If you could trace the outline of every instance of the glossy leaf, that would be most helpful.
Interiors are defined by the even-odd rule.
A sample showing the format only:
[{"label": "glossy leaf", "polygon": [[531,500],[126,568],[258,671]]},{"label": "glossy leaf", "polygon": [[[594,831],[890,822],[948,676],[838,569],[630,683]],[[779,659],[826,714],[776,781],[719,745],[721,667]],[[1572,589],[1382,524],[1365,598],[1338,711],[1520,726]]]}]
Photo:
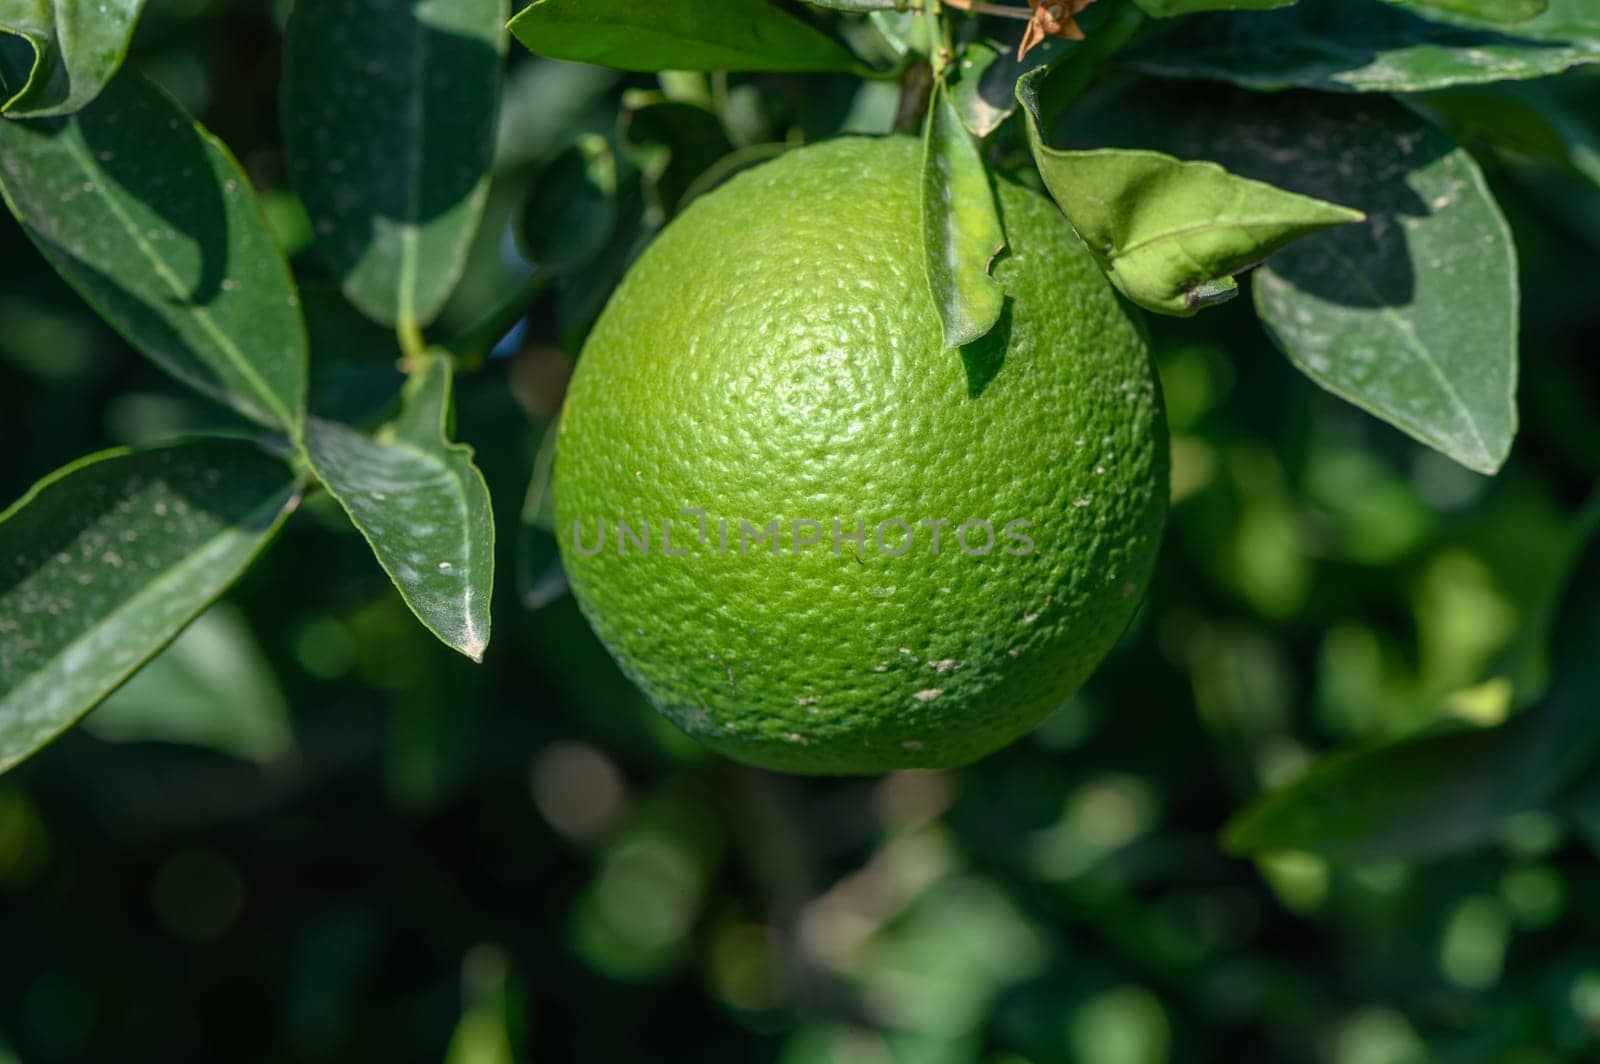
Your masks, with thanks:
[{"label": "glossy leaf", "polygon": [[271,538],[299,497],[294,478],[282,463],[248,442],[225,440],[194,440],[141,451],[113,451],[87,458],[46,478],[0,517],[0,771],[10,768],[56,737],[107,696],[236,581]]},{"label": "glossy leaf", "polygon": [[1541,77],[1600,60],[1600,7],[1589,0],[1552,0],[1546,13],[1515,26],[1497,27],[1447,17],[1444,12],[1430,11],[1431,18],[1376,0],[1306,0],[1290,9],[1261,13],[1216,13],[1188,19],[1123,56],[1124,61],[1138,70],[1161,76],[1223,80],[1261,91],[1299,86],[1327,91],[1414,92],[1456,85]]},{"label": "glossy leaf", "polygon": [[1493,23],[1514,24],[1524,22],[1546,12],[1550,0],[1387,0],[1397,6],[1418,8],[1420,14],[1447,12]]},{"label": "glossy leaf", "polygon": [[1017,95],[1028,112],[1030,137],[1036,162],[1051,194],[1119,290],[1141,306],[1163,314],[1186,315],[1233,292],[1230,277],[1308,234],[1362,219],[1360,212],[1235,175],[1209,161],[1183,161],[1156,151],[1107,148],[1074,152],[1052,148],[1043,141],[1034,98],[1042,71],[1019,81]]},{"label": "glossy leaf", "polygon": [[1555,628],[1553,688],[1543,703],[1497,727],[1419,736],[1386,746],[1327,757],[1291,785],[1262,799],[1230,824],[1224,839],[1238,852],[1308,851],[1343,860],[1376,861],[1425,857],[1475,845],[1493,838],[1509,816],[1545,807],[1573,779],[1593,765],[1600,750],[1600,618],[1600,539],[1591,538],[1572,576]]},{"label": "glossy leaf", "polygon": [[467,446],[449,443],[446,433],[452,409],[450,361],[430,355],[407,382],[399,418],[375,438],[342,425],[313,418],[307,426],[307,446],[313,469],[355,524],[413,612],[442,642],[475,660],[480,660],[489,640],[494,561],[494,531],[488,490]]},{"label": "glossy leaf", "polygon": [[192,745],[246,760],[266,763],[282,757],[293,745],[288,705],[268,662],[239,609],[220,603],[196,619],[180,636],[86,718],[84,727],[99,739],[116,742],[165,742]]},{"label": "glossy leaf", "polygon": [[10,34],[26,42],[26,57],[23,49],[0,48],[0,112],[11,117],[39,117],[69,114],[89,105],[119,70],[146,0],[97,0],[93,3],[76,0],[0,0],[0,39]]},{"label": "glossy leaf", "polygon": [[383,324],[428,323],[437,315],[459,280],[482,210],[494,151],[504,55],[507,0],[299,0],[288,28],[282,111],[292,180],[310,215],[320,250],[339,277],[347,298]]},{"label": "glossy leaf", "polygon": [[116,80],[94,103],[70,118],[0,122],[0,190],[33,241],[58,272],[133,345],[177,378],[259,422],[297,436],[304,416],[307,344],[295,287],[244,173],[227,149],[162,92],[135,78]]},{"label": "glossy leaf", "polygon": [[1173,17],[1211,11],[1250,10],[1267,10],[1289,6],[1301,0],[1134,0],[1138,7],[1153,17]]},{"label": "glossy leaf", "polygon": [[642,4],[629,0],[536,0],[511,21],[510,31],[534,54],[634,71],[697,70],[818,72],[854,70],[857,64],[848,51],[827,36],[762,0],[664,0]]},{"label": "glossy leaf", "polygon": [[987,335],[999,320],[1005,301],[1004,287],[990,276],[989,266],[1005,247],[1006,241],[987,172],[975,142],[964,126],[948,94],[942,86],[935,90],[926,124],[922,203],[926,272],[934,303],[940,316],[945,350],[960,348]]},{"label": "glossy leaf", "polygon": [[1268,331],[1294,364],[1319,384],[1475,470],[1493,473],[1505,459],[1516,430],[1518,284],[1514,249],[1508,229],[1471,157],[1433,127],[1393,101],[1299,93],[1262,95],[1214,87],[1150,83],[1086,100],[1063,135],[1071,143],[1139,145],[1217,161],[1232,171],[1364,211],[1367,221],[1309,237],[1286,248],[1253,275],[1256,306]]}]

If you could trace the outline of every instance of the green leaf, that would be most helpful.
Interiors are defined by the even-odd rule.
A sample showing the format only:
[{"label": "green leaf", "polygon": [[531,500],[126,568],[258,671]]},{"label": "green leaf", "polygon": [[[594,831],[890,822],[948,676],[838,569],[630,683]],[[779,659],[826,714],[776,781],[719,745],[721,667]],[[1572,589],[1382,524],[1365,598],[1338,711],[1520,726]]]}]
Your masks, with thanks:
[{"label": "green leaf", "polygon": [[443,643],[479,662],[489,641],[494,562],[494,530],[487,486],[471,458],[471,448],[449,442],[446,431],[451,415],[451,364],[447,358],[431,354],[415,370],[405,386],[400,417],[375,439],[342,425],[314,418],[308,422],[306,442],[313,469],[355,524],[413,612]]},{"label": "green leaf", "polygon": [[1513,24],[1524,22],[1546,12],[1550,0],[1386,0],[1398,6],[1421,8],[1424,15],[1433,12],[1446,12],[1494,23]]},{"label": "green leaf", "polygon": [[[1318,99],[1301,99],[1304,125],[1266,127],[1292,131],[1299,143],[1274,159],[1287,170],[1302,166],[1308,189],[1358,205],[1370,215],[1365,227],[1321,237],[1269,264],[1255,277],[1255,305],[1269,334],[1297,367],[1328,389],[1473,470],[1496,473],[1510,452],[1517,428],[1519,288],[1515,248],[1509,228],[1471,155],[1390,101],[1363,101],[1348,110]],[[1318,170],[1315,161],[1331,154],[1350,163]]]},{"label": "green leaf", "polygon": [[988,137],[1017,110],[1016,83],[1023,75],[1035,69],[1051,65],[1072,46],[1062,38],[1049,37],[1019,61],[1015,44],[981,38],[965,46],[959,61],[949,71],[950,92],[963,123],[978,138]]},{"label": "green leaf", "polygon": [[913,0],[804,0],[812,6],[849,12],[902,11],[910,9]]},{"label": "green leaf", "polygon": [[1135,6],[1103,4],[1090,8],[1076,17],[1087,38],[1077,42],[1049,36],[1023,58],[1017,59],[1017,43],[981,38],[963,48],[960,60],[946,73],[955,103],[968,129],[981,139],[990,135],[1018,109],[1017,82],[1025,75],[1044,66],[1056,71],[1050,79],[1051,99],[1039,109],[1049,115],[1078,95],[1103,60],[1120,49],[1146,21]]},{"label": "green leaf", "polygon": [[170,646],[155,657],[86,719],[84,727],[99,739],[115,742],[157,741],[192,745],[263,764],[283,757],[293,745],[288,706],[268,661],[238,609],[219,603],[195,620]]},{"label": "green leaf", "polygon": [[1589,0],[1552,0],[1545,14],[1510,28],[1496,28],[1437,12],[1431,19],[1377,0],[1306,0],[1291,9],[1262,13],[1223,13],[1195,16],[1148,41],[1122,58],[1135,69],[1158,76],[1223,80],[1261,91],[1299,86],[1327,91],[1366,92],[1416,92],[1456,85],[1541,77],[1600,60],[1600,7]]},{"label": "green leaf", "polygon": [[1214,11],[1249,10],[1269,10],[1293,5],[1300,0],[1134,0],[1138,7],[1151,16],[1165,18]]},{"label": "green leaf", "polygon": [[922,221],[925,243],[925,267],[930,290],[942,324],[945,350],[958,349],[987,335],[999,320],[1006,300],[1004,287],[990,276],[989,266],[1005,248],[1006,240],[988,175],[977,146],[964,126],[946,88],[941,84],[935,87],[927,118],[922,185]]},{"label": "green leaf", "polygon": [[[86,106],[98,95],[121,67],[145,0],[97,0],[94,4],[75,0],[0,0],[0,112],[12,117],[39,117],[69,114]],[[26,50],[5,46],[8,33],[26,42]]]},{"label": "green leaf", "polygon": [[519,522],[519,540],[517,552],[517,574],[518,594],[525,608],[532,610],[540,609],[566,594],[568,587],[564,570],[560,560],[556,536],[553,495],[550,489],[560,422],[553,422],[546,430],[541,440]]},{"label": "green leaf", "polygon": [[1238,176],[1211,162],[1181,160],[1157,151],[1106,148],[1073,152],[1049,147],[1043,142],[1036,102],[1037,86],[1044,72],[1034,72],[1018,82],[1017,95],[1028,112],[1030,139],[1036,161],[1049,191],[1119,290],[1142,307],[1164,314],[1186,315],[1232,294],[1231,275],[1257,263],[1302,236],[1363,219],[1360,212]]},{"label": "green leaf", "polygon": [[669,99],[655,91],[631,90],[623,94],[621,129],[624,148],[640,169],[653,206],[662,218],[670,216],[682,207],[686,193],[702,173],[734,150],[719,117],[702,105]]},{"label": "green leaf", "polygon": [[1555,627],[1554,686],[1544,703],[1497,727],[1423,735],[1378,748],[1332,755],[1319,762],[1296,782],[1261,799],[1226,828],[1225,843],[1236,852],[1308,851],[1343,860],[1377,861],[1426,857],[1476,845],[1493,838],[1510,816],[1544,807],[1583,770],[1590,768],[1600,747],[1600,653],[1600,537],[1591,537],[1573,573]]},{"label": "green leaf", "polygon": [[1182,156],[1209,158],[1238,173],[1325,200],[1348,204],[1365,212],[1366,222],[1309,237],[1283,250],[1253,275],[1255,304],[1269,333],[1297,367],[1327,389],[1476,471],[1493,472],[1504,462],[1516,431],[1518,289],[1515,252],[1508,229],[1471,157],[1423,120],[1389,99],[1298,93],[1263,95],[1222,88],[1157,82],[1097,95],[1078,108],[1063,135],[1067,142],[1150,146]]},{"label": "green leaf", "polygon": [[116,450],[86,458],[46,478],[0,517],[0,772],[19,763],[67,729],[161,649],[241,576],[297,503],[298,487],[285,466],[250,442],[198,439],[140,451]]},{"label": "green leaf", "polygon": [[134,346],[179,379],[258,422],[298,437],[304,415],[307,345],[295,287],[243,171],[226,148],[161,91],[127,75],[114,81],[94,103],[70,118],[0,122],[0,191],[38,248],[65,279]]},{"label": "green leaf", "polygon": [[516,229],[525,255],[542,271],[555,275],[566,274],[594,260],[606,247],[616,230],[619,217],[618,161],[604,138],[589,133],[549,162],[528,186]]},{"label": "green leaf", "polygon": [[855,70],[858,65],[849,52],[827,36],[762,0],[656,0],[644,3],[633,0],[537,0],[511,21],[510,31],[533,53],[553,58],[592,63],[630,71],[697,70],[816,72]]},{"label": "green leaf", "polygon": [[1552,163],[1582,177],[1600,189],[1600,132],[1545,82],[1525,82],[1453,89],[1407,97],[1406,104],[1421,110],[1460,141],[1482,141],[1511,155]]},{"label": "green leaf", "polygon": [[340,279],[346,296],[369,316],[386,324],[431,322],[455,288],[482,213],[495,144],[504,54],[508,0],[299,0],[288,28],[282,114],[292,181],[310,213],[320,250]]}]

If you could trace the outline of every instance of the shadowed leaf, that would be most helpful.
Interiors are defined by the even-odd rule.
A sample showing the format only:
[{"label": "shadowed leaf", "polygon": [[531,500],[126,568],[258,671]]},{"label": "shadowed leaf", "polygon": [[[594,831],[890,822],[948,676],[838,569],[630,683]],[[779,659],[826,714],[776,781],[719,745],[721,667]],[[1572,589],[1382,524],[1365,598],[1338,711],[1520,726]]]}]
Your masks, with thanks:
[{"label": "shadowed leaf", "polygon": [[1600,7],[1589,0],[1552,0],[1546,13],[1513,26],[1497,27],[1431,8],[1427,19],[1409,9],[1374,0],[1305,0],[1292,8],[1264,13],[1215,13],[1188,19],[1127,53],[1122,60],[1140,71],[1166,77],[1218,79],[1263,91],[1297,86],[1328,91],[1363,92],[1414,92],[1456,85],[1541,77],[1600,60]]},{"label": "shadowed leaf", "polygon": [[495,142],[505,44],[506,0],[299,0],[289,25],[283,96],[284,125],[292,180],[310,215],[320,250],[341,280],[345,295],[368,315],[385,324],[431,322],[455,288],[482,211]]},{"label": "shadowed leaf", "polygon": [[221,603],[205,613],[85,720],[85,728],[99,739],[117,742],[167,742],[198,746],[237,758],[266,763],[282,757],[293,744],[288,705],[270,666],[239,610]]},{"label": "shadowed leaf", "polygon": [[18,118],[69,114],[85,107],[99,94],[120,68],[146,0],[98,0],[92,4],[75,0],[0,0],[0,40],[9,34],[26,41],[26,56],[21,49],[0,49],[0,113]]},{"label": "shadowed leaf", "polygon": [[1392,100],[1305,93],[1257,94],[1213,86],[1151,82],[1085,99],[1061,134],[1068,143],[1138,146],[1216,161],[1236,173],[1362,210],[1365,221],[1299,240],[1268,261],[1252,276],[1255,302],[1264,325],[1294,364],[1319,384],[1470,468],[1493,473],[1506,459],[1516,431],[1518,282],[1512,237],[1472,158],[1431,125]]},{"label": "shadowed leaf", "polygon": [[304,414],[307,344],[294,284],[244,173],[227,149],[160,90],[127,75],[110,85],[93,104],[68,119],[0,122],[0,190],[33,241],[58,272],[132,344],[174,376],[258,422],[297,437]]},{"label": "shadowed leaf", "polygon": [[1036,101],[1037,86],[1045,70],[1025,76],[1016,89],[1026,111],[1033,154],[1050,193],[1118,289],[1142,307],[1169,315],[1186,315],[1232,294],[1231,277],[1309,233],[1362,220],[1360,212],[1235,175],[1212,162],[1186,162],[1156,151],[1115,149],[1065,151],[1044,144]]},{"label": "shadowed leaf", "polygon": [[14,765],[56,737],[107,696],[236,581],[272,537],[299,497],[295,480],[282,463],[248,442],[225,440],[194,440],[141,451],[112,451],[86,458],[46,478],[0,517],[0,772]]},{"label": "shadowed leaf", "polygon": [[[1494,837],[1509,816],[1545,807],[1580,771],[1591,771],[1600,740],[1600,540],[1591,536],[1572,572],[1554,632],[1554,685],[1543,703],[1497,727],[1426,735],[1372,749],[1336,754],[1322,760],[1296,782],[1261,799],[1232,822],[1225,831],[1225,843],[1236,852],[1308,851],[1343,860],[1376,861],[1425,857],[1480,844]],[[1593,521],[1580,521],[1579,528],[1588,533]]]}]

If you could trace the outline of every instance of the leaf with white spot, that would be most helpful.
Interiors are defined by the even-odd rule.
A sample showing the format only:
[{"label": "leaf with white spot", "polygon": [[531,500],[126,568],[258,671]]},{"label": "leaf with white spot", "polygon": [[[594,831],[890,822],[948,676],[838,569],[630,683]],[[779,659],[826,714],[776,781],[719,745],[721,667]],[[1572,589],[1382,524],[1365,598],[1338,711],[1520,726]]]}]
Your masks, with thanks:
[{"label": "leaf with white spot", "polygon": [[248,442],[214,439],[187,441],[149,450],[108,452],[86,458],[51,475],[0,516],[0,771],[11,768],[66,730],[161,649],[242,575],[297,503],[299,486],[284,464]]},{"label": "leaf with white spot", "polygon": [[[63,115],[79,110],[95,98],[120,68],[146,0],[97,0],[93,3],[76,0],[0,0],[0,111],[12,118]],[[6,47],[8,34],[25,43],[25,48]]]},{"label": "leaf with white spot", "polygon": [[1309,235],[1362,220],[1360,211],[1238,175],[1209,160],[1184,160],[1158,151],[1099,147],[1089,150],[1064,150],[1047,144],[1042,127],[1038,85],[1049,72],[1041,69],[1021,78],[1016,91],[1024,109],[1034,159],[1052,196],[1118,290],[1145,309],[1182,317],[1237,294],[1235,275]]},{"label": "leaf with white spot", "polygon": [[345,295],[365,313],[384,324],[426,324],[437,315],[459,280],[484,204],[495,143],[509,8],[506,0],[298,0],[287,31],[283,118],[292,181],[312,220],[319,249],[340,278]]},{"label": "leaf with white spot", "polygon": [[1101,93],[1076,108],[1062,136],[1070,142],[1148,146],[1186,157],[1213,160],[1240,174],[1361,209],[1367,220],[1298,240],[1254,273],[1254,302],[1269,333],[1296,366],[1324,387],[1474,470],[1492,474],[1506,459],[1516,431],[1519,292],[1515,250],[1508,227],[1470,154],[1411,111],[1387,98],[1306,93],[1255,94],[1218,86],[1145,82]]},{"label": "leaf with white spot", "polygon": [[91,105],[69,118],[0,122],[0,193],[51,265],[129,342],[175,377],[260,423],[297,437],[304,416],[307,343],[295,286],[244,173],[227,149],[160,89],[126,75],[114,81]]},{"label": "leaf with white spot", "polygon": [[1296,6],[1268,12],[1221,12],[1188,17],[1119,58],[1142,72],[1164,77],[1217,79],[1262,91],[1298,87],[1341,92],[1415,92],[1460,85],[1543,77],[1586,64],[1600,63],[1600,5],[1591,0],[1551,0],[1543,14],[1508,26],[1463,17],[1458,13],[1476,5],[1460,1],[1426,6],[1428,17],[1381,0],[1304,0]]},{"label": "leaf with white spot", "polygon": [[448,358],[431,354],[416,368],[405,389],[400,417],[374,439],[343,425],[314,418],[308,422],[306,443],[313,468],[332,496],[340,502],[413,612],[441,641],[476,661],[481,659],[489,639],[494,563],[494,529],[488,490],[467,446],[449,443],[447,432],[451,411],[452,370]]}]

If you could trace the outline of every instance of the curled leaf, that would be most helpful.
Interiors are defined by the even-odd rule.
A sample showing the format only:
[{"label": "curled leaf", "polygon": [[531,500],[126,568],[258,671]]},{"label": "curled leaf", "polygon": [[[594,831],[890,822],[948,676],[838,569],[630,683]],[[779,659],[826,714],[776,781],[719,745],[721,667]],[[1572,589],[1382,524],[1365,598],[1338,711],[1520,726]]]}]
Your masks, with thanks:
[{"label": "curled leaf", "polygon": [[988,334],[1003,312],[1005,289],[989,275],[989,265],[1005,246],[1005,237],[983,161],[942,83],[935,88],[927,122],[923,176],[922,216],[926,253],[925,263],[930,289],[941,320],[945,350],[957,349]]},{"label": "curled leaf", "polygon": [[1211,162],[1184,161],[1156,151],[1115,149],[1065,151],[1044,144],[1037,102],[1038,84],[1048,71],[1040,69],[1019,80],[1016,93],[1028,116],[1029,134],[1035,160],[1051,194],[1119,290],[1137,304],[1159,313],[1186,317],[1217,299],[1232,275],[1257,264],[1301,236],[1363,219],[1361,212],[1238,176]]}]

